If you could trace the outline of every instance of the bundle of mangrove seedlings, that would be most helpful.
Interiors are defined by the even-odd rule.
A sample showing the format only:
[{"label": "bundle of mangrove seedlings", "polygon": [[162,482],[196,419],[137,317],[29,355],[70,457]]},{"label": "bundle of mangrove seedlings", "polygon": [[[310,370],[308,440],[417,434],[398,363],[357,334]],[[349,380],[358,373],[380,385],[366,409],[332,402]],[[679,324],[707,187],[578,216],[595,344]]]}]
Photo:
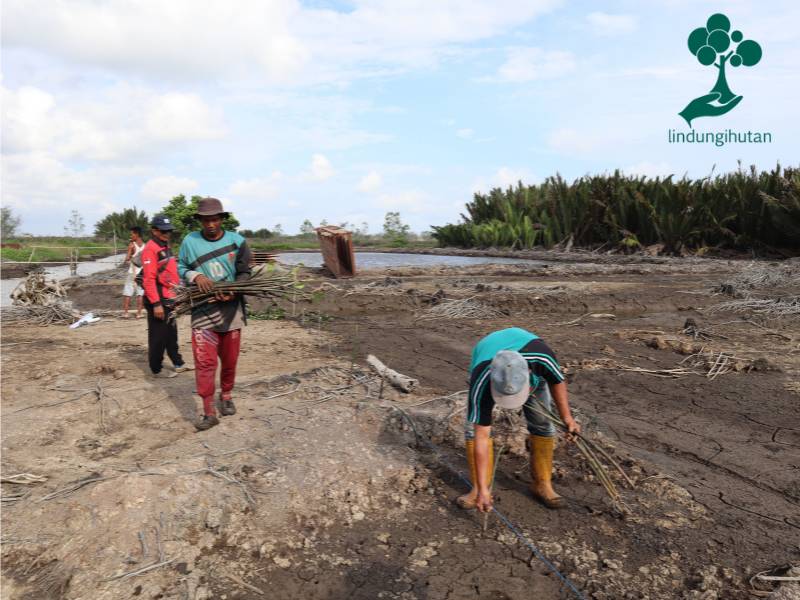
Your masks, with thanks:
[{"label": "bundle of mangrove seedlings", "polygon": [[259,298],[266,298],[274,300],[287,299],[295,301],[306,297],[302,291],[304,284],[297,279],[297,269],[289,271],[278,268],[275,264],[268,263],[255,268],[249,278],[233,281],[223,281],[215,282],[212,291],[204,292],[194,285],[187,287],[180,286],[176,288],[175,307],[174,312],[175,316],[191,312],[192,308],[215,301],[217,294],[239,294]]},{"label": "bundle of mangrove seedlings", "polygon": [[[631,488],[635,487],[633,481],[607,451],[593,441],[581,434],[572,434],[574,443],[587,462],[598,481],[602,484],[612,501],[616,502],[620,500],[620,495],[608,472],[606,465],[601,462],[600,457],[619,472],[625,481]],[[552,423],[560,430],[564,432],[568,430],[562,419],[555,412],[547,410],[538,404],[534,404],[534,410]]]}]

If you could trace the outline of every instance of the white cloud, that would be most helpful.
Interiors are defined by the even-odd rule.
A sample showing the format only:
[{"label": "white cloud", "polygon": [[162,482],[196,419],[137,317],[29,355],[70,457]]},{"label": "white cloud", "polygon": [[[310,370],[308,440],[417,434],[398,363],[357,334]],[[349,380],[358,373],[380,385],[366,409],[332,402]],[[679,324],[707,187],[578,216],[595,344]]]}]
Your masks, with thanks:
[{"label": "white cloud", "polygon": [[532,47],[516,47],[508,49],[506,61],[500,66],[495,76],[483,80],[516,83],[523,83],[535,80],[561,77],[575,69],[576,63],[574,56],[570,52],[560,51],[546,51],[540,48]]},{"label": "white cloud", "polygon": [[300,8],[291,0],[254,0],[231,3],[221,0],[206,0],[201,9],[191,0],[172,0],[167,3],[150,0],[139,2],[96,3],[92,0],[74,0],[70,2],[44,2],[35,12],[25,0],[8,0],[3,7],[3,36],[5,45],[26,47],[57,55],[75,62],[114,70],[184,79],[212,75],[236,77],[253,70],[263,78],[280,81],[300,67],[309,59],[308,47],[288,31],[289,22]]},{"label": "white cloud", "polygon": [[329,160],[323,154],[313,154],[310,172],[311,179],[318,181],[324,181],[334,176],[336,172]]},{"label": "white cloud", "polygon": [[282,178],[281,173],[275,172],[268,178],[256,178],[245,180],[238,180],[232,183],[228,189],[226,194],[237,200],[258,201],[274,199],[279,195],[280,189],[276,182]]},{"label": "white cloud", "polygon": [[559,152],[567,154],[585,154],[590,152],[596,148],[598,144],[597,136],[582,132],[572,128],[562,128],[553,131],[548,135],[547,140],[548,145],[553,149]]},{"label": "white cloud", "polygon": [[184,142],[218,139],[226,133],[221,117],[197,95],[182,93],[159,94],[146,88],[120,85],[108,89],[92,98],[68,97],[61,99],[43,90],[25,85],[15,90],[2,88],[4,153],[47,152],[60,159],[108,161],[147,156],[152,159],[153,155]]},{"label": "white cloud", "polygon": [[[528,169],[522,168],[514,168],[503,166],[498,169],[489,179],[478,179],[471,184],[470,192],[487,192],[494,188],[499,188],[504,189],[510,186],[516,186],[520,180],[526,185],[530,185],[536,183],[537,179]],[[456,203],[460,207],[462,203]]]},{"label": "white cloud", "polygon": [[376,204],[386,210],[403,212],[404,211],[415,213],[423,212],[431,208],[431,204],[426,194],[417,190],[409,190],[383,194],[377,198]]},{"label": "white cloud", "polygon": [[466,139],[470,139],[474,137],[474,130],[469,128],[462,128],[456,131],[457,138]]},{"label": "white cloud", "polygon": [[[94,223],[110,212],[121,210],[131,205],[120,198],[120,192],[131,179],[144,175],[148,169],[139,166],[121,167],[104,166],[80,169],[72,168],[45,152],[3,155],[2,166],[2,204],[13,208],[15,212],[23,218],[22,230],[36,234],[47,234],[60,233],[68,218],[71,209],[78,210],[84,218],[88,231],[92,229]],[[144,203],[137,207],[150,211],[157,209],[160,205],[156,203]]]},{"label": "white cloud", "polygon": [[623,14],[611,14],[600,12],[593,12],[587,15],[587,19],[590,30],[598,35],[613,36],[630,33],[636,30],[638,26],[638,21],[636,16]]},{"label": "white cloud", "polygon": [[381,175],[375,171],[371,171],[361,179],[357,187],[358,190],[367,193],[373,192],[380,188],[383,182]]},{"label": "white cloud", "polygon": [[488,38],[519,26],[562,3],[558,0],[496,0],[490,4],[482,0],[442,0],[437,2],[384,0],[360,0],[344,11],[306,7],[296,0],[204,0],[201,10],[195,1],[184,0],[99,3],[93,0],[39,2],[35,11],[26,0],[6,0],[3,4],[3,41],[7,47],[23,47],[55,55],[77,64],[172,79],[239,79],[283,82],[307,78],[337,82],[361,76],[382,75],[397,69],[429,64],[454,51],[454,46]]},{"label": "white cloud", "polygon": [[514,169],[507,167],[502,167],[495,173],[495,180],[499,187],[515,186],[519,181],[523,181],[523,183],[532,184],[533,175],[526,169]]},{"label": "white cloud", "polygon": [[191,94],[173,92],[151,98],[150,103],[144,116],[146,131],[164,141],[181,141],[211,139],[219,138],[224,134],[224,130],[210,107],[198,96]]},{"label": "white cloud", "polygon": [[141,189],[141,197],[159,200],[165,203],[175,196],[182,194],[190,196],[198,189],[199,185],[197,181],[189,178],[179,177],[170,175],[151,178],[144,183]]}]

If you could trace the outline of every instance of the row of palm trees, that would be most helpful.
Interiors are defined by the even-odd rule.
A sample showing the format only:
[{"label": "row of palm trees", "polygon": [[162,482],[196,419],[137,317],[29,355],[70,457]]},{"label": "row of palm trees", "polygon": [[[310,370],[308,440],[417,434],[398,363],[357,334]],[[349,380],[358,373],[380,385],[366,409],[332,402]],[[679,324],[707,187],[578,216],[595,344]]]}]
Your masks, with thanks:
[{"label": "row of palm trees", "polygon": [[486,194],[475,194],[460,223],[434,227],[434,236],[441,246],[518,248],[549,247],[570,242],[585,247],[608,245],[631,248],[660,243],[669,254],[704,247],[800,249],[800,169],[777,166],[774,170],[759,172],[754,168],[699,179],[626,176],[619,170],[610,175],[585,176],[569,183],[558,174],[537,185],[497,188]]}]

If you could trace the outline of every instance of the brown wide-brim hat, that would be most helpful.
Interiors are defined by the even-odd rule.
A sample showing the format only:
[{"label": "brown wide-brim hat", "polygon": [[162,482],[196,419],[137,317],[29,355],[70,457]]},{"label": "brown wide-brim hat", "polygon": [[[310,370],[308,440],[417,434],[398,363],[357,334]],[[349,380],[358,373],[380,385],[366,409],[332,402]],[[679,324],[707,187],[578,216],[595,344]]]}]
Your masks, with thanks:
[{"label": "brown wide-brim hat", "polygon": [[194,215],[195,219],[203,216],[214,216],[219,215],[226,219],[230,213],[224,211],[221,201],[215,198],[209,197],[201,199],[198,203],[198,207],[197,211]]}]

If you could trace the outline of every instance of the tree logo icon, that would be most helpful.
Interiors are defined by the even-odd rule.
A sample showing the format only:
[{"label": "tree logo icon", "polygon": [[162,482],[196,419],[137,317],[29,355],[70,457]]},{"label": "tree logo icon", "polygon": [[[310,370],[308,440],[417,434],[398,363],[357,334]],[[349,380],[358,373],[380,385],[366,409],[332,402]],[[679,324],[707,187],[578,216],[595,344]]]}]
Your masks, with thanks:
[{"label": "tree logo icon", "polygon": [[756,41],[743,39],[743,33],[738,30],[731,31],[731,24],[729,18],[723,14],[717,13],[709,17],[705,27],[700,27],[692,31],[688,38],[688,48],[703,66],[713,66],[718,69],[717,80],[710,92],[693,100],[679,113],[691,128],[692,119],[707,116],[720,116],[732,110],[742,99],[742,95],[737,95],[730,90],[726,74],[726,65],[736,68],[742,66],[750,67],[756,65],[762,57],[762,48]]}]

